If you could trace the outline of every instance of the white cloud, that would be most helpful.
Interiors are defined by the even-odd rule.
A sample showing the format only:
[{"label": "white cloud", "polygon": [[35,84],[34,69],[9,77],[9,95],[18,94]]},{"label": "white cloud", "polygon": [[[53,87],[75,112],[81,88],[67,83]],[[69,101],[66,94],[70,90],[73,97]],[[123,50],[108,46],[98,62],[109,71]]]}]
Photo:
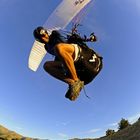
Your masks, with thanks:
[{"label": "white cloud", "polygon": [[88,133],[95,133],[101,131],[101,129],[92,129],[88,131],[86,132]]},{"label": "white cloud", "polygon": [[18,126],[16,126],[15,129],[17,130],[21,130],[24,129]]},{"label": "white cloud", "polygon": [[58,133],[59,136],[64,138],[68,137],[68,135],[63,133]]},{"label": "white cloud", "polygon": [[140,113],[137,114],[128,118],[128,121],[131,123],[133,123],[137,121],[140,116]]},{"label": "white cloud", "polygon": [[112,127],[110,128],[116,131],[118,130],[118,123],[120,122],[113,122],[115,123],[111,123],[107,125],[107,129],[109,125],[109,127]]},{"label": "white cloud", "polygon": [[[135,115],[127,118],[123,118],[129,121],[129,123],[133,124],[135,122],[139,119],[137,118],[140,118],[140,113],[139,113]],[[120,120],[117,122],[113,122],[115,123],[108,124],[108,126],[113,127],[118,127],[118,122],[119,124]]]},{"label": "white cloud", "polygon": [[67,125],[71,122],[62,122],[62,125],[66,126]]},{"label": "white cloud", "polygon": [[109,124],[109,126],[114,127],[115,127],[119,124],[116,122]]},{"label": "white cloud", "polygon": [[66,126],[71,122],[60,122],[58,123],[57,121],[56,126]]}]

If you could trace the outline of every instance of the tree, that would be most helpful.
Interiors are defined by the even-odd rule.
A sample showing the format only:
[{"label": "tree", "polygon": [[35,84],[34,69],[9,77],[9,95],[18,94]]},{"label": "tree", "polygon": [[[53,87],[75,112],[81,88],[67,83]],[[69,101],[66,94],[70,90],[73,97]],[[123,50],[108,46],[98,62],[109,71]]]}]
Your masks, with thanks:
[{"label": "tree", "polygon": [[110,129],[109,128],[106,132],[106,136],[110,136],[114,134],[116,132],[114,130]]},{"label": "tree", "polygon": [[131,125],[130,124],[128,121],[129,120],[125,120],[124,118],[122,118],[118,125],[119,125],[119,130],[121,130]]}]

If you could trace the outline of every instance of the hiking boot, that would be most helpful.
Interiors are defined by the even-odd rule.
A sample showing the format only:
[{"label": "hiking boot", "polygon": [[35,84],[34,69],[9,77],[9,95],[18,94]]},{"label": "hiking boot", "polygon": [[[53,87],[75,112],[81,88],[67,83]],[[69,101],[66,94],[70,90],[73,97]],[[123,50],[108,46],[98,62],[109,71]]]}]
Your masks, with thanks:
[{"label": "hiking boot", "polygon": [[74,83],[69,85],[69,88],[65,96],[65,97],[70,99],[72,101],[76,100],[80,93],[80,92],[84,86],[84,81],[81,81],[79,80],[75,82]]}]

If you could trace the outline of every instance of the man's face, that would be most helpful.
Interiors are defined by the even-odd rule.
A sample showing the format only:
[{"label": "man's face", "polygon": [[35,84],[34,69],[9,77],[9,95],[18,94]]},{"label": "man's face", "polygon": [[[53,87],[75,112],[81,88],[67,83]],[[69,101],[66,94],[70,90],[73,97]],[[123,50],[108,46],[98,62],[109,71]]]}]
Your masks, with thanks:
[{"label": "man's face", "polygon": [[40,31],[41,38],[44,43],[48,43],[49,41],[49,36],[47,32],[43,29]]},{"label": "man's face", "polygon": [[45,34],[41,37],[44,43],[48,43],[49,41],[49,35],[47,33],[43,33]]}]

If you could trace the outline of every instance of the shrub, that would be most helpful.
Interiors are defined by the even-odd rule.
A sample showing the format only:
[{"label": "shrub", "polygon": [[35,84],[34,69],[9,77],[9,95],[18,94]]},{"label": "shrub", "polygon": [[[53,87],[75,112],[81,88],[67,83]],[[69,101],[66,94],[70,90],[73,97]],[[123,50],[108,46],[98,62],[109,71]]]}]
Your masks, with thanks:
[{"label": "shrub", "polygon": [[109,128],[106,132],[106,136],[109,136],[114,134],[116,132],[114,130],[110,129]]},{"label": "shrub", "polygon": [[128,121],[129,120],[125,120],[124,118],[122,118],[118,125],[119,125],[119,130],[121,130],[131,125],[130,124]]}]

